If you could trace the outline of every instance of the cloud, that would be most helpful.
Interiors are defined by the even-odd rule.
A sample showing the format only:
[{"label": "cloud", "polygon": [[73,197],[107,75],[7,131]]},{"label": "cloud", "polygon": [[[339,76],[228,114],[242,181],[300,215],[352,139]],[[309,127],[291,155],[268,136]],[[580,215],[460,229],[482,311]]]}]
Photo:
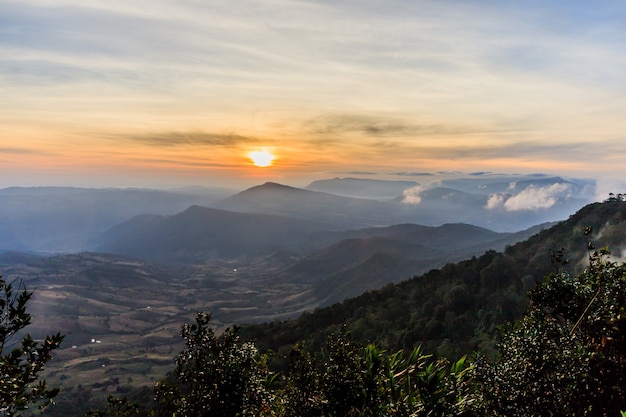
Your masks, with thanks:
[{"label": "cloud", "polygon": [[404,190],[403,193],[404,199],[403,197],[402,203],[414,205],[420,204],[422,199],[420,194],[434,187],[434,185],[440,183],[437,181],[434,182],[426,185],[417,185],[413,187]]},{"label": "cloud", "polygon": [[28,155],[46,155],[49,153],[39,150],[20,148],[0,147],[0,154],[5,154]]},{"label": "cloud", "polygon": [[416,205],[421,203],[421,198],[420,193],[426,190],[424,186],[419,185],[414,187],[409,188],[403,191],[403,197],[402,203]]},{"label": "cloud", "polygon": [[421,136],[454,135],[479,132],[477,128],[469,128],[458,126],[446,126],[438,124],[416,124],[407,122],[399,118],[383,117],[364,114],[330,114],[316,117],[308,121],[304,124],[305,129],[313,133],[326,135],[333,134],[341,134],[358,133],[376,137],[395,136]]},{"label": "cloud", "polygon": [[413,130],[410,126],[397,119],[388,119],[380,117],[361,115],[343,115],[328,115],[319,117],[306,123],[306,126],[316,133],[327,134],[336,134],[356,132],[357,133],[363,133],[374,136],[399,135],[403,135]]},{"label": "cloud", "polygon": [[378,175],[378,173],[376,172],[362,171],[333,171],[332,174],[347,175],[368,175],[366,176],[374,175]]},{"label": "cloud", "polygon": [[435,175],[433,173],[423,172],[393,172],[389,174],[391,175],[404,176],[431,176]]},{"label": "cloud", "polygon": [[490,195],[485,208],[492,210],[497,209],[503,209],[506,211],[520,211],[531,210],[535,211],[544,209],[548,209],[555,205],[560,198],[568,197],[572,185],[564,183],[556,183],[547,186],[541,187],[530,185],[517,194],[513,195],[505,193],[495,193]]},{"label": "cloud", "polygon": [[129,159],[136,162],[153,164],[166,165],[180,167],[196,168],[198,167],[231,168],[238,166],[235,164],[231,164],[216,162],[205,160],[190,160],[186,158],[176,159],[154,158],[146,158],[137,157]]},{"label": "cloud", "polygon": [[201,145],[227,147],[235,146],[240,144],[253,143],[260,141],[256,138],[232,134],[219,134],[197,131],[195,132],[166,132],[150,134],[134,135],[123,135],[123,137],[145,144],[157,146]]},{"label": "cloud", "polygon": [[510,195],[503,193],[494,193],[489,196],[487,203],[485,207],[486,208],[491,210],[503,207],[506,201],[506,199],[510,197]]}]

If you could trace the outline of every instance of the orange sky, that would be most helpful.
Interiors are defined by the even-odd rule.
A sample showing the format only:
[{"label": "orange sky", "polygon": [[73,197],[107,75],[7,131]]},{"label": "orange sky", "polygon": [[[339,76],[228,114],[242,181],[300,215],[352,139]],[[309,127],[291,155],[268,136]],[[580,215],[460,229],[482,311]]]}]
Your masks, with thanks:
[{"label": "orange sky", "polygon": [[[531,2],[518,6],[482,1],[471,2],[383,1],[263,1],[201,2],[94,0],[87,5],[76,0],[3,1],[0,35],[0,186],[23,185],[131,186],[220,185],[253,185],[266,179],[301,186],[314,179],[346,175],[394,179],[397,173],[451,171],[539,172],[619,180],[625,178],[626,39],[625,6],[611,2]],[[270,168],[253,167],[247,154],[261,148],[271,149],[277,158]]]}]

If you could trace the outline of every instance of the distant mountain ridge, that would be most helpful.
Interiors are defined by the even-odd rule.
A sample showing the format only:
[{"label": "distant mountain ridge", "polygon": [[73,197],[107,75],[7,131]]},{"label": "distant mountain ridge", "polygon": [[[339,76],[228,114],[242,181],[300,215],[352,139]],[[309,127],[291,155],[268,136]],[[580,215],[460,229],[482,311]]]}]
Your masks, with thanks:
[{"label": "distant mountain ridge", "polygon": [[276,215],[239,213],[198,206],[191,206],[186,210],[173,216],[139,216],[115,227],[100,236],[93,244],[94,250],[149,259],[180,263],[191,262],[201,262],[210,258],[228,258],[269,254],[281,248],[299,244],[309,234],[316,231],[325,230],[327,226],[310,221],[295,219]]},{"label": "distant mountain ridge", "polygon": [[391,207],[387,203],[365,199],[359,199],[297,188],[271,182],[262,185],[253,187],[225,199],[212,206],[224,210],[248,213],[255,213],[274,214],[322,222],[336,229],[344,229],[364,227],[375,225],[387,225],[395,217],[389,212]]},{"label": "distant mountain ridge", "polygon": [[169,191],[142,189],[115,189],[111,188],[97,189],[62,187],[13,187],[0,190],[0,250],[17,250],[51,252],[71,252],[85,250],[87,242],[96,235],[120,223],[140,214],[151,214],[160,215],[177,213],[193,204],[207,205],[228,195],[224,189],[203,189],[196,192],[186,191]]},{"label": "distant mountain ridge", "polygon": [[[521,177],[518,186],[506,183],[506,192],[495,192],[504,188],[503,178],[481,182],[474,180],[450,182],[456,188],[440,186],[428,187],[416,186],[406,189],[395,198],[383,201],[350,197],[323,192],[306,190],[274,183],[268,183],[248,189],[217,203],[213,207],[238,212],[276,214],[328,223],[339,229],[351,229],[407,223],[435,226],[447,223],[467,223],[497,231],[513,231],[522,230],[540,223],[562,220],[589,202],[589,193],[582,185],[556,177],[527,178]],[[356,190],[363,189],[369,180],[350,179],[349,183],[339,182],[338,188],[346,188],[350,184],[359,184]],[[469,192],[474,187],[492,187],[491,191]],[[338,183],[331,179],[332,188]]]},{"label": "distant mountain ridge", "polygon": [[412,181],[395,181],[368,179],[351,178],[335,178],[331,179],[314,181],[304,188],[308,190],[323,192],[350,197],[380,200],[389,200],[402,195],[404,190],[417,186],[419,183]]},{"label": "distant mountain ridge", "polygon": [[[530,232],[500,233],[468,224],[447,224],[435,227],[411,224],[343,231],[332,231],[332,227],[326,224],[284,216],[253,213],[241,213],[197,206],[193,206],[174,216],[143,215],[117,226],[100,236],[91,250],[180,264],[201,264],[210,259],[228,259],[278,256],[282,269],[274,273],[274,282],[309,286],[316,292],[310,303],[333,303],[389,283],[399,281],[452,261],[456,261],[479,254],[488,249],[503,249],[505,245],[517,242],[528,237]],[[268,188],[277,192],[309,196],[311,192],[273,184],[267,184],[251,191],[266,192]]]},{"label": "distant mountain ridge", "polygon": [[314,191],[269,182],[237,193],[223,188],[197,187],[173,190],[123,189],[91,189],[64,187],[14,187],[0,190],[0,250],[38,251],[44,253],[67,253],[91,249],[89,243],[95,236],[138,215],[173,215],[195,205],[242,213],[279,215],[325,224],[327,230],[348,230],[408,223],[437,226],[447,223],[466,223],[501,232],[511,232],[525,229],[539,223],[563,220],[590,201],[594,184],[592,180],[569,180],[557,176],[537,175],[515,176],[489,175],[484,173],[467,178],[450,179],[428,185],[419,185],[415,182],[349,178],[314,181],[309,188],[320,188],[337,193]]}]

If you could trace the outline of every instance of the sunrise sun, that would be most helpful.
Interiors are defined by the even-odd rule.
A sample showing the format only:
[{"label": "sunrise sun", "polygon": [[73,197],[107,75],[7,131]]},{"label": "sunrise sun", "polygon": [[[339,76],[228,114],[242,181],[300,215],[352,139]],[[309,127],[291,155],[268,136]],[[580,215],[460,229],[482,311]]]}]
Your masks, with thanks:
[{"label": "sunrise sun", "polygon": [[252,161],[255,166],[260,167],[266,167],[270,166],[275,158],[275,156],[266,150],[261,150],[255,151],[249,153],[248,155]]}]

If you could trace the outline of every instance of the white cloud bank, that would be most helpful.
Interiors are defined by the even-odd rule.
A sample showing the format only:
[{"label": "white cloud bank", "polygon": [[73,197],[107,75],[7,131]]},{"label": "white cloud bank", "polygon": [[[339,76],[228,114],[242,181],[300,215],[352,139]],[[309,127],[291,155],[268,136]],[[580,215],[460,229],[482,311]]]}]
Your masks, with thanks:
[{"label": "white cloud bank", "polygon": [[529,186],[517,194],[513,195],[505,193],[495,193],[490,195],[485,208],[490,209],[503,209],[507,211],[539,210],[551,208],[557,202],[560,197],[568,197],[571,189],[571,185],[564,183],[556,183],[548,186],[540,187],[532,185]]}]

